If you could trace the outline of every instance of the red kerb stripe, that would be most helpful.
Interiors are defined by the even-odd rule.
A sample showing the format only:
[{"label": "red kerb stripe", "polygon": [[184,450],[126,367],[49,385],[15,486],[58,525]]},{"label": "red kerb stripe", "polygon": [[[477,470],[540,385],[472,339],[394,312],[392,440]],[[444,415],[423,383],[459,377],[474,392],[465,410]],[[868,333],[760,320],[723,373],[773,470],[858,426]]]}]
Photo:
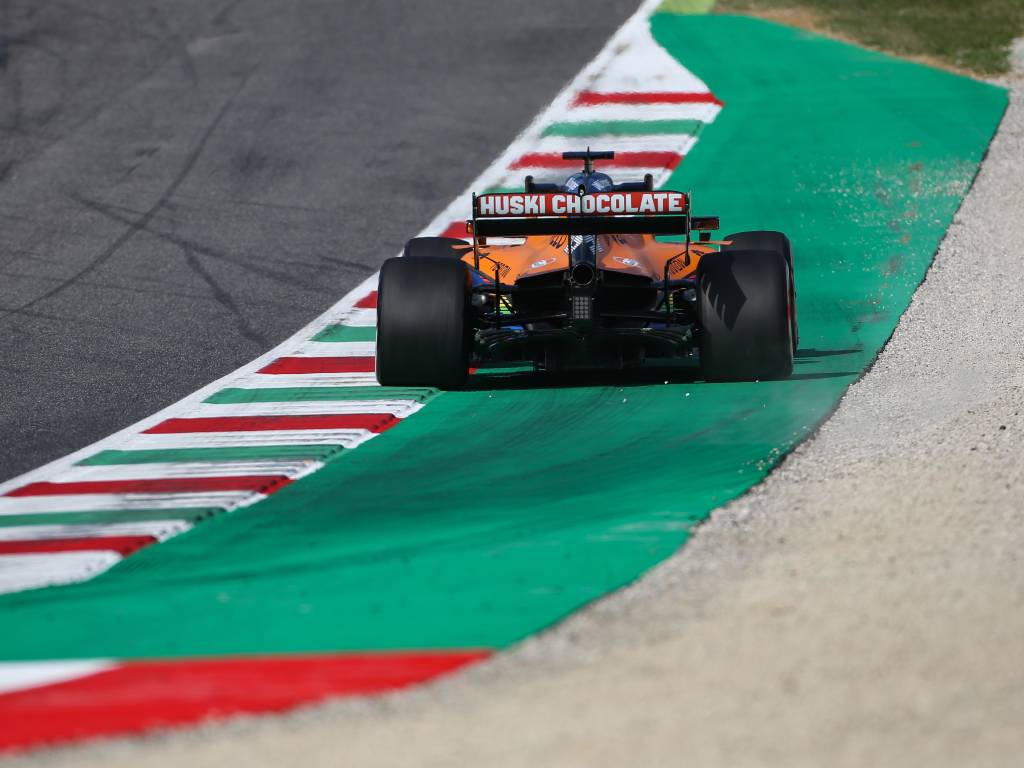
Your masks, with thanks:
[{"label": "red kerb stripe", "polygon": [[466,220],[459,220],[451,223],[440,235],[442,237],[447,237],[466,240],[470,237],[467,231]]},{"label": "red kerb stripe", "polygon": [[199,477],[87,481],[69,482],[35,482],[10,491],[5,495],[13,497],[79,494],[137,493],[181,493],[231,491],[248,491],[269,493],[271,489],[277,490],[290,482],[286,476],[268,475],[267,476]]},{"label": "red kerb stripe", "polygon": [[345,357],[284,357],[276,359],[258,372],[264,374],[319,374],[342,373],[373,373],[375,369],[375,357],[361,357],[347,356]]},{"label": "red kerb stripe", "polygon": [[145,430],[145,434],[167,434],[213,432],[237,432],[280,430],[364,429],[380,433],[395,425],[398,420],[393,414],[383,413],[379,414],[316,414],[302,415],[177,418],[169,419]]},{"label": "red kerb stripe", "polygon": [[12,751],[105,735],[124,734],[244,713],[275,712],[330,697],[372,694],[397,689],[434,678],[486,657],[483,651],[455,651],[447,652],[407,652],[201,660],[132,662],[74,680],[0,695],[0,751]]},{"label": "red kerb stripe", "polygon": [[354,307],[367,309],[370,308],[376,308],[377,304],[377,291],[371,291],[368,295],[359,300]]},{"label": "red kerb stripe", "polygon": [[78,551],[114,551],[126,556],[145,546],[157,542],[153,536],[131,536],[111,537],[79,538],[0,541],[0,554],[54,553]]},{"label": "red kerb stripe", "polygon": [[589,106],[605,104],[672,104],[703,103],[714,104],[722,106],[723,102],[709,92],[607,92],[581,91],[572,102],[572,106]]},{"label": "red kerb stripe", "polygon": [[[668,151],[627,151],[617,153],[613,160],[600,161],[603,167],[644,167],[649,168],[660,167],[674,169],[684,157],[680,154]],[[523,155],[511,165],[509,169],[532,168],[573,168],[579,165],[579,160],[564,160],[559,153],[533,152]]]}]

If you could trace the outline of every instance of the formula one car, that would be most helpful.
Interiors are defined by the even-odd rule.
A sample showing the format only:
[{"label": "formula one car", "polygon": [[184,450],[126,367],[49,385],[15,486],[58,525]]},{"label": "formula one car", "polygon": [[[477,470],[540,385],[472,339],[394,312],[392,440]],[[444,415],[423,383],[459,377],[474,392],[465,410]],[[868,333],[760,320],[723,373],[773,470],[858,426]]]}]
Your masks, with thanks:
[{"label": "formula one car", "polygon": [[699,366],[701,376],[710,381],[762,380],[789,377],[798,340],[791,246],[785,234],[771,231],[742,232],[711,242],[711,232],[719,228],[718,217],[692,217],[688,193],[654,190],[650,174],[641,182],[614,183],[610,177],[593,169],[593,161],[614,158],[614,152],[564,152],[562,158],[583,160],[583,169],[561,185],[537,183],[527,175],[523,192],[473,195],[472,218],[465,223],[473,242],[445,237],[416,237],[407,243],[403,256],[385,261],[379,276],[376,375],[385,386],[428,386],[451,390],[465,384],[469,367],[530,364],[543,371],[614,370],[684,360]]}]

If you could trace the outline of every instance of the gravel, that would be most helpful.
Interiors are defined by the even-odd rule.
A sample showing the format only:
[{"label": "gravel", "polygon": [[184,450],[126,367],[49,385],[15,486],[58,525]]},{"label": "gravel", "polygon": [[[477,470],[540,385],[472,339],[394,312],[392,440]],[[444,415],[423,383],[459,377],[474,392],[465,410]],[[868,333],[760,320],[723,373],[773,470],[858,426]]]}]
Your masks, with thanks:
[{"label": "gravel", "polygon": [[685,548],[642,580],[492,661],[439,684],[382,699],[335,703],[279,718],[254,718],[192,731],[56,752],[15,761],[15,765],[76,766],[311,766],[620,766],[624,765],[787,766],[1019,765],[1024,749],[1024,445],[1024,248],[1024,47],[1018,46],[1011,104],[983,168],[895,335],[867,375],[852,387],[831,419],[753,492],[715,513]]}]

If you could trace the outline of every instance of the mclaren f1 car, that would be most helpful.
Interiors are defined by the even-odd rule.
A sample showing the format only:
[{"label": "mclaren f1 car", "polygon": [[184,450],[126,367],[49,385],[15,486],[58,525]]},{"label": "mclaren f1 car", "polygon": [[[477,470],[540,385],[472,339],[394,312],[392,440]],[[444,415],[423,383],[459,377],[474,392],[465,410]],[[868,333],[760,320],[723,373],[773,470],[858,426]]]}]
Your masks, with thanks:
[{"label": "mclaren f1 car", "polygon": [[582,161],[584,167],[562,184],[540,184],[527,175],[522,193],[474,194],[466,239],[422,236],[408,241],[403,255],[384,262],[379,278],[376,375],[382,386],[463,387],[470,367],[531,364],[540,371],[607,370],[688,362],[708,381],[776,380],[791,375],[798,337],[792,255],[788,237],[776,231],[739,232],[714,242],[710,234],[719,228],[719,218],[692,216],[689,193],[653,189],[652,178],[619,184],[594,168],[594,160],[613,159],[614,153],[564,152],[563,158]]}]

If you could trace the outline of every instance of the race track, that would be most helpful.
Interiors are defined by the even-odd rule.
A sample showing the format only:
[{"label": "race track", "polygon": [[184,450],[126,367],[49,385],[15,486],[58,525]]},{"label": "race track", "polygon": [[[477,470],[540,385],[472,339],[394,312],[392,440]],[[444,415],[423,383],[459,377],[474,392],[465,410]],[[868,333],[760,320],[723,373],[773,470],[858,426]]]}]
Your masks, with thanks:
[{"label": "race track", "polygon": [[[8,479],[129,425],[268,350],[328,307],[393,254],[488,163],[595,53],[635,7],[633,0],[511,4],[312,1],[286,5],[260,0],[167,3],[155,2],[10,0],[0,5],[0,432],[0,480]],[[572,21],[572,45],[558,30]]]},{"label": "race track", "polygon": [[[0,511],[10,525],[133,524],[169,517],[202,524],[164,543],[147,547],[104,574],[73,586],[21,592],[0,598],[0,608],[20,629],[0,639],[0,658],[13,662],[89,659],[113,665],[82,680],[134,679],[136,697],[146,676],[192,675],[208,658],[306,656],[324,667],[369,663],[382,680],[388,665],[433,664],[434,674],[508,647],[633,580],[674,552],[709,513],[759,482],[791,448],[814,431],[885,343],[923,276],[980,163],[1007,100],[1002,89],[763,22],[734,17],[697,18],[660,13],[632,24],[480,179],[499,186],[550,155],[562,142],[645,141],[629,159],[664,162],[663,186],[695,190],[696,213],[721,215],[727,231],[774,227],[788,232],[795,246],[801,327],[797,371],[790,381],[710,386],[684,371],[552,381],[520,373],[479,373],[464,393],[367,390],[373,281],[365,283],[306,336],[170,412],[53,470],[3,485]],[[205,419],[247,434],[281,415],[294,427],[306,418],[358,427],[375,438],[314,455],[299,443],[208,448],[175,436],[207,432]],[[676,84],[674,91],[645,82],[630,99],[650,106],[638,116],[609,118],[638,50],[663,62],[655,74]],[[271,498],[226,513],[151,500],[173,488],[190,493],[258,492]],[[653,118],[665,130],[667,103],[712,104],[700,120],[671,121],[675,136],[650,135]],[[42,713],[56,702],[73,721],[74,704],[43,689],[20,700]],[[138,227],[128,223],[131,241],[162,216],[163,202]],[[650,141],[682,141],[686,149],[651,153]],[[256,475],[236,466],[241,458],[281,472]],[[433,218],[432,228],[449,224],[457,205]],[[600,120],[579,120],[590,107],[606,110]],[[275,389],[266,379],[279,374],[290,386]],[[170,434],[174,448],[151,450]],[[55,619],[74,633],[53,631]]]}]

